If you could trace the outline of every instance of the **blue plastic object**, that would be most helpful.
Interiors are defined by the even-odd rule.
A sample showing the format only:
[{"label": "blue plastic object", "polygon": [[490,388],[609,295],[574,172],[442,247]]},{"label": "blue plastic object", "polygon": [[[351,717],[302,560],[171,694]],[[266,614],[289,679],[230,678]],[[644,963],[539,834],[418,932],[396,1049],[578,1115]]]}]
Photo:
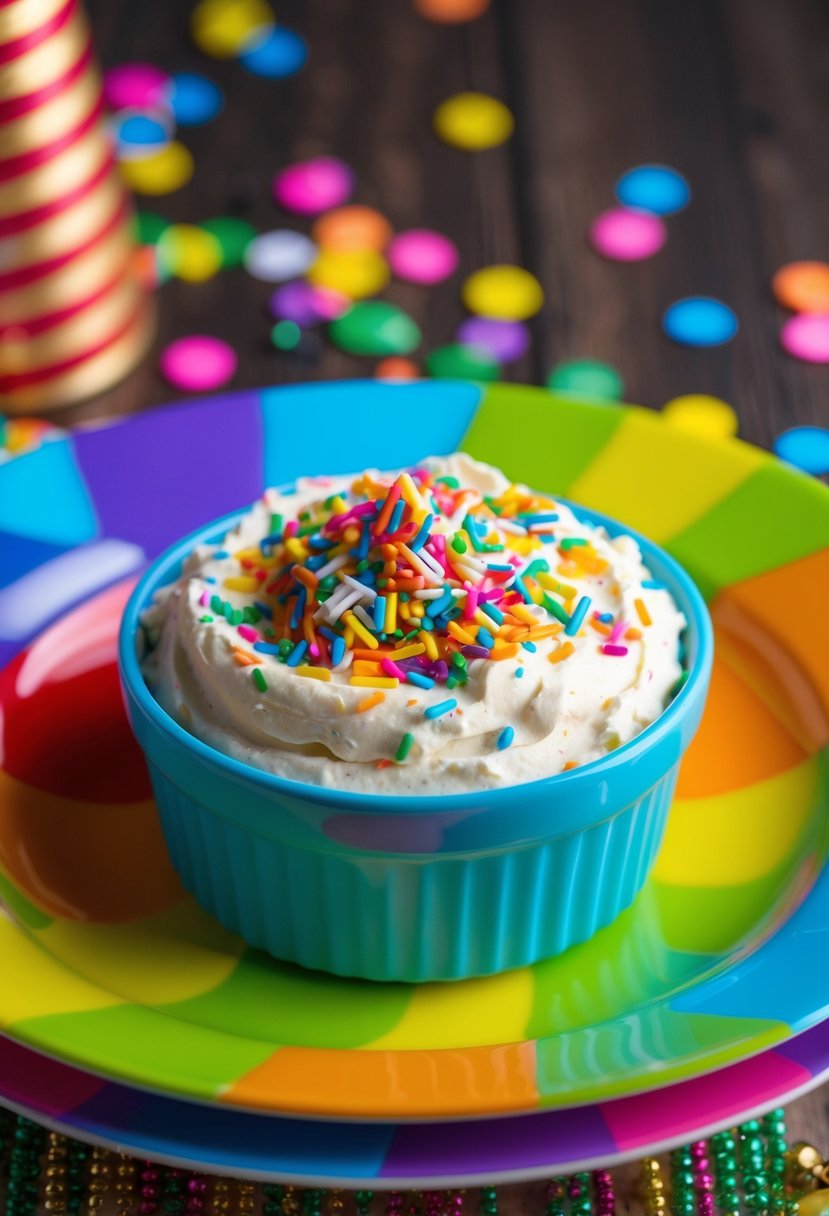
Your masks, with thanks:
[{"label": "blue plastic object", "polygon": [[181,126],[198,126],[208,123],[218,115],[223,105],[223,95],[219,86],[203,75],[187,72],[173,73],[170,101],[177,124]]},{"label": "blue plastic object", "polygon": [[625,173],[618,181],[615,188],[616,199],[624,206],[647,211],[659,215],[670,215],[682,210],[690,202],[690,188],[685,178],[676,170],[668,166],[655,164],[638,166]]},{"label": "blue plastic object", "polygon": [[680,344],[697,347],[706,347],[720,345],[732,340],[738,331],[739,325],[736,315],[725,303],[713,298],[700,296],[682,299],[674,303],[665,311],[662,322],[664,331],[668,337]]},{"label": "blue plastic object", "polygon": [[275,79],[288,77],[297,73],[304,65],[308,56],[308,49],[305,40],[296,32],[278,25],[260,42],[250,49],[240,55],[240,63],[251,72],[262,77]]},{"label": "blue plastic object", "polygon": [[[550,957],[591,936],[629,906],[644,883],[661,842],[681,757],[700,722],[711,669],[714,641],[703,599],[688,575],[666,553],[642,537],[637,537],[652,575],[668,587],[686,617],[690,678],[660,718],[633,740],[600,759],[566,773],[502,789],[422,798],[362,795],[291,781],[244,765],[194,738],[164,711],[147,688],[139,665],[143,636],[139,618],[157,590],[178,578],[184,559],[196,544],[218,542],[241,516],[237,511],[179,542],[153,563],[139,582],[125,610],[119,641],[119,664],[129,719],[147,758],[167,844],[181,878],[203,906],[252,945],[307,967],[383,981],[452,980],[501,972]],[[575,508],[580,519],[605,526],[611,535],[635,534],[602,515]]]}]

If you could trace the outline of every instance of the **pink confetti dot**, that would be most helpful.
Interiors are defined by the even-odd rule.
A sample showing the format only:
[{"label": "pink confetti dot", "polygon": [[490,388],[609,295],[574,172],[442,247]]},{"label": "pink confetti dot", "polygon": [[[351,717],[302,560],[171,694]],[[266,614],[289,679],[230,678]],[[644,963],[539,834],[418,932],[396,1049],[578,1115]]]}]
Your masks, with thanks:
[{"label": "pink confetti dot", "polygon": [[588,235],[593,248],[604,257],[620,261],[636,261],[646,259],[660,250],[667,239],[667,231],[663,220],[657,215],[625,208],[614,208],[600,214],[590,226]]},{"label": "pink confetti dot", "polygon": [[171,85],[171,77],[153,64],[141,62],[129,62],[117,66],[104,73],[104,95],[109,106],[114,110],[133,108],[140,110],[164,109],[168,108]]},{"label": "pink confetti dot", "polygon": [[803,314],[794,316],[785,323],[780,334],[780,342],[785,351],[798,359],[819,364],[829,363],[829,312],[820,314]]},{"label": "pink confetti dot", "polygon": [[234,349],[220,339],[207,335],[192,335],[180,339],[170,344],[160,353],[159,366],[162,376],[174,387],[185,392],[203,392],[221,387],[227,383],[235,373],[238,361]]},{"label": "pink confetti dot", "polygon": [[275,176],[273,184],[274,196],[278,204],[290,212],[305,215],[315,215],[344,204],[350,196],[354,185],[354,173],[342,160],[331,157],[320,157],[290,166]]},{"label": "pink confetti dot", "polygon": [[413,229],[399,234],[392,241],[387,250],[387,258],[393,273],[398,277],[415,283],[429,285],[442,281],[451,275],[457,267],[459,260],[458,250],[450,240],[438,232],[425,229]]}]

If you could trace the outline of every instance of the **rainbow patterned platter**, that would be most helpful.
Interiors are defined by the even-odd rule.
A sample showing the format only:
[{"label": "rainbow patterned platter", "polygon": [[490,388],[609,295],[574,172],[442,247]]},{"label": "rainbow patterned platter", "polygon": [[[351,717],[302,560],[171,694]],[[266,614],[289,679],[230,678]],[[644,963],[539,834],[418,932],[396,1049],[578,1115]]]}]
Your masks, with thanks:
[{"label": "rainbow patterned platter", "polygon": [[618,1164],[642,1154],[664,1151],[732,1126],[813,1089],[829,1075],[829,1023],[824,1023],[776,1048],[705,1076],[643,1094],[576,1109],[552,1110],[531,1115],[446,1123],[363,1123],[284,1118],[192,1104],[97,1078],[0,1037],[0,1103],[53,1129],[90,1142],[186,1168],[310,1186],[368,1187],[372,1189],[437,1188],[523,1181]]},{"label": "rainbow patterned platter", "polygon": [[[689,436],[646,411],[556,397],[540,389],[448,383],[351,382],[250,392],[149,412],[121,423],[59,437],[1,467],[0,714],[0,893],[10,915],[0,919],[0,1030],[16,1041],[92,1072],[172,1096],[280,1115],[359,1120],[468,1119],[595,1103],[692,1078],[758,1053],[818,1023],[829,1013],[826,749],[829,677],[825,600],[829,576],[829,492],[749,445]],[[683,767],[666,840],[652,878],[631,910],[592,941],[535,967],[484,980],[416,987],[343,980],[276,963],[227,934],[183,894],[166,860],[144,767],[123,718],[114,665],[116,624],[130,584],[143,563],[179,536],[302,473],[396,466],[461,446],[528,482],[619,518],[652,537],[685,564],[708,597],[717,633],[717,658],[705,720]]]}]

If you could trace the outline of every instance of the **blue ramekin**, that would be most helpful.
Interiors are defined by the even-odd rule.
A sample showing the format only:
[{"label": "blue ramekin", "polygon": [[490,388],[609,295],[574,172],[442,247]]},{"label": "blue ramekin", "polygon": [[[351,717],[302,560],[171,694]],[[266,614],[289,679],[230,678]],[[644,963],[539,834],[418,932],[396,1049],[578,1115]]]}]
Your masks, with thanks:
[{"label": "blue ramekin", "polygon": [[119,668],[129,720],[146,757],[168,849],[183,883],[222,924],[278,958],[338,974],[382,981],[454,980],[502,972],[559,954],[614,920],[635,898],[652,867],[662,838],[681,758],[700,722],[711,671],[714,641],[707,609],[691,578],[659,547],[607,517],[575,507],[579,519],[636,537],[652,575],[666,585],[688,621],[685,642],[690,678],[663,714],[636,738],[602,758],[565,773],[506,788],[442,796],[398,797],[325,789],[271,775],[230,758],[189,734],[159,706],[139,669],[144,637],[139,618],[157,590],[179,577],[183,561],[197,543],[219,543],[244,512],[233,513],[185,538],[153,562],[137,585],[125,609],[119,637]]}]

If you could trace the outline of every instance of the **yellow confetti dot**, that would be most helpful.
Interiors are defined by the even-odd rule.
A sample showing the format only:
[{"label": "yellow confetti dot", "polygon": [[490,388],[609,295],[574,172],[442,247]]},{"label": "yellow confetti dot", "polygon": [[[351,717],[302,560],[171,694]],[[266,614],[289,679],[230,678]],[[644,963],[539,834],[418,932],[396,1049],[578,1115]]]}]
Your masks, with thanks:
[{"label": "yellow confetti dot", "polygon": [[738,428],[738,417],[733,407],[721,399],[706,394],[690,394],[677,397],[667,402],[662,411],[664,418],[672,425],[694,434],[714,439],[726,439],[736,435]]},{"label": "yellow confetti dot", "polygon": [[205,53],[217,58],[232,58],[238,55],[274,25],[274,15],[265,0],[200,0],[191,16],[190,28],[194,43]]},{"label": "yellow confetti dot", "polygon": [[384,289],[390,278],[389,268],[385,258],[378,251],[364,249],[357,251],[323,250],[309,269],[307,277],[312,284],[339,292],[354,300],[365,298],[376,294]]},{"label": "yellow confetti dot", "polygon": [[520,267],[508,265],[493,265],[476,272],[467,278],[462,287],[462,299],[468,310],[478,315],[505,320],[524,320],[536,314],[544,304],[544,293],[538,281],[531,273]]},{"label": "yellow confetti dot", "polygon": [[172,274],[183,280],[198,282],[212,278],[221,268],[223,260],[222,246],[214,235],[197,226],[185,224],[174,224],[165,229],[158,241],[158,254],[163,266]]},{"label": "yellow confetti dot", "polygon": [[465,150],[481,150],[496,146],[507,140],[513,132],[514,122],[511,112],[502,102],[485,94],[474,92],[465,92],[450,97],[439,106],[433,117],[434,128],[439,137],[448,143]]},{"label": "yellow confetti dot", "polygon": [[147,195],[162,195],[174,192],[188,182],[192,176],[194,169],[193,159],[187,148],[177,141],[173,141],[163,149],[146,158],[120,162],[120,170],[123,180],[132,191]]}]

